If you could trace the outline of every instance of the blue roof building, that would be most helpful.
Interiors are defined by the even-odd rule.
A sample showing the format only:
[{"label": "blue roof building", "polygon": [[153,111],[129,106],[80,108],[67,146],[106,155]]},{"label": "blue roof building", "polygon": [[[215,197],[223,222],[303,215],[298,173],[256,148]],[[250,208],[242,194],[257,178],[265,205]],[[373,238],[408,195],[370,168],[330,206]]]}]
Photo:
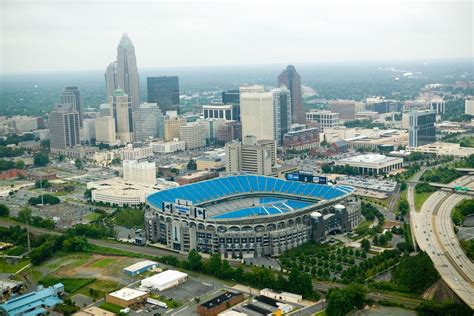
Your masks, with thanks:
[{"label": "blue roof building", "polygon": [[59,283],[47,288],[38,287],[40,288],[35,292],[30,293],[11,299],[0,305],[0,312],[5,315],[12,316],[22,315],[23,316],[33,316],[47,313],[47,309],[51,309],[58,304],[62,303],[60,297],[64,292],[64,284]]}]

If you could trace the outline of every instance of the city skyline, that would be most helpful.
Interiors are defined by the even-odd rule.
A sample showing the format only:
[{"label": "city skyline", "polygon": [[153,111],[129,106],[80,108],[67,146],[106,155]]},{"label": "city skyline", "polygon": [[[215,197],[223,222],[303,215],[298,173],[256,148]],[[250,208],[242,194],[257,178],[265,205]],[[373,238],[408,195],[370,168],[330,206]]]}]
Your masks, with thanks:
[{"label": "city skyline", "polygon": [[[337,3],[312,4],[304,1],[298,2],[305,10],[286,6],[278,2],[270,7],[270,3],[261,0],[253,6],[254,10],[246,10],[248,2],[224,4],[219,2],[177,3],[160,2],[156,3],[141,2],[135,5],[126,2],[113,5],[118,7],[116,18],[111,20],[101,15],[110,7],[106,2],[95,3],[87,6],[71,0],[67,4],[52,2],[38,4],[5,1],[2,5],[5,19],[2,23],[2,74],[8,74],[51,71],[76,71],[102,68],[113,60],[113,54],[110,48],[116,46],[117,39],[122,32],[128,32],[137,48],[138,69],[168,66],[206,66],[260,64],[289,64],[389,60],[420,60],[472,58],[472,4],[466,1],[432,3],[428,2],[406,3],[402,7],[391,2],[383,5],[370,1],[359,4]],[[79,20],[73,17],[54,19],[72,8],[81,16],[87,9],[87,18]],[[237,38],[246,38],[237,49],[229,51],[228,47]],[[239,21],[240,31],[226,22],[231,18]],[[280,49],[274,50],[272,46],[286,38],[286,45],[279,45]],[[284,13],[287,23],[281,25],[277,23]],[[149,23],[148,15],[153,15],[155,23]],[[45,39],[39,32],[47,31],[49,36]],[[259,12],[265,12],[261,21]],[[204,12],[203,16],[198,16],[196,12]],[[121,18],[128,13],[129,19]],[[101,32],[95,31],[100,24]]]}]

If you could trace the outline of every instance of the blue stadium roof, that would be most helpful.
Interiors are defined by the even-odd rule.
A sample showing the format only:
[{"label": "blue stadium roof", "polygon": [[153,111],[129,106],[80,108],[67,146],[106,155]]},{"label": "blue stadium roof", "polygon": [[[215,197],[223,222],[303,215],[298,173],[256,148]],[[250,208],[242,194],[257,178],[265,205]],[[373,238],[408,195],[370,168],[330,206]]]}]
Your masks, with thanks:
[{"label": "blue stadium roof", "polygon": [[296,201],[296,198],[303,198],[311,200],[329,200],[342,197],[352,192],[354,189],[349,186],[333,186],[293,181],[289,181],[277,178],[257,175],[239,175],[219,178],[209,180],[160,191],[152,194],[147,197],[147,201],[151,206],[161,209],[163,202],[169,202],[173,203],[178,199],[191,201],[194,205],[205,203],[212,200],[225,198],[234,195],[253,193],[284,196],[284,199],[273,197],[262,197],[260,201],[262,204],[269,203],[268,205],[261,205],[254,207],[241,209],[214,216],[215,219],[228,218],[233,218],[262,215],[274,215],[303,208],[312,204],[312,202]]}]

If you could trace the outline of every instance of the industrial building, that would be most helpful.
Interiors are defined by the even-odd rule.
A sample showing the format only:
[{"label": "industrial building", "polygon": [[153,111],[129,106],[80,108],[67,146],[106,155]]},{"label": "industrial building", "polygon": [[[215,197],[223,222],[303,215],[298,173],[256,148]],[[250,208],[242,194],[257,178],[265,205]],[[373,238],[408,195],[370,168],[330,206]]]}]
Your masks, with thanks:
[{"label": "industrial building", "polygon": [[129,275],[135,276],[145,272],[149,271],[158,267],[158,263],[154,261],[148,260],[144,260],[146,261],[141,261],[129,266],[124,268],[123,272]]},{"label": "industrial building", "polygon": [[228,291],[216,297],[197,306],[197,313],[202,316],[214,316],[234,305],[238,304],[244,300],[244,295],[240,292],[232,292]]},{"label": "industrial building", "polygon": [[[276,178],[254,175],[240,175],[223,177],[150,194],[147,198],[148,208],[145,213],[145,227],[147,240],[160,243],[176,251],[187,252],[193,249],[203,253],[218,253],[227,258],[247,258],[277,255],[311,240],[318,242],[324,240],[329,233],[350,231],[357,222],[351,218],[360,218],[360,204],[351,197],[354,189],[348,186],[340,185],[333,186],[295,181],[288,181]],[[313,221],[311,214],[318,209],[321,217]],[[342,209],[334,207],[341,203]]]},{"label": "industrial building", "polygon": [[117,305],[123,307],[128,307],[144,301],[148,298],[148,293],[134,289],[128,288],[123,288],[119,290],[111,293],[106,294],[105,300],[109,303]]},{"label": "industrial building", "polygon": [[261,295],[272,298],[276,300],[279,300],[287,302],[295,303],[299,303],[303,300],[302,295],[276,290],[265,288],[260,291],[260,295]]},{"label": "industrial building", "polygon": [[142,280],[140,288],[159,291],[163,291],[170,288],[174,287],[186,281],[188,277],[188,274],[179,271],[173,270],[166,270],[166,271],[156,274],[150,277],[146,278]]},{"label": "industrial building", "polygon": [[11,299],[0,305],[0,313],[10,316],[20,316],[29,315],[27,316],[43,315],[47,314],[48,310],[63,302],[61,298],[64,294],[64,284],[59,283],[47,288],[44,288],[39,285],[37,291],[31,292]]}]

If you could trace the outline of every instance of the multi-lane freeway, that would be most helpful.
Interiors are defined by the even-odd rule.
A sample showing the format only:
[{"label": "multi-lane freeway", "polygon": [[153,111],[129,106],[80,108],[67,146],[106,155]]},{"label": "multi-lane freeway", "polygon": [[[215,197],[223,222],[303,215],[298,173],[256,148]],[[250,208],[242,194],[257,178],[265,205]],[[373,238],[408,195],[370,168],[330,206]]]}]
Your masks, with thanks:
[{"label": "multi-lane freeway", "polygon": [[[430,196],[423,205],[419,213],[412,207],[410,214],[413,230],[418,246],[429,255],[445,283],[468,305],[474,309],[474,265],[466,255],[462,249],[454,232],[454,228],[450,216],[453,207],[468,196],[444,191],[437,191]],[[455,181],[453,184],[474,187],[474,178],[470,176],[466,176]]]}]

